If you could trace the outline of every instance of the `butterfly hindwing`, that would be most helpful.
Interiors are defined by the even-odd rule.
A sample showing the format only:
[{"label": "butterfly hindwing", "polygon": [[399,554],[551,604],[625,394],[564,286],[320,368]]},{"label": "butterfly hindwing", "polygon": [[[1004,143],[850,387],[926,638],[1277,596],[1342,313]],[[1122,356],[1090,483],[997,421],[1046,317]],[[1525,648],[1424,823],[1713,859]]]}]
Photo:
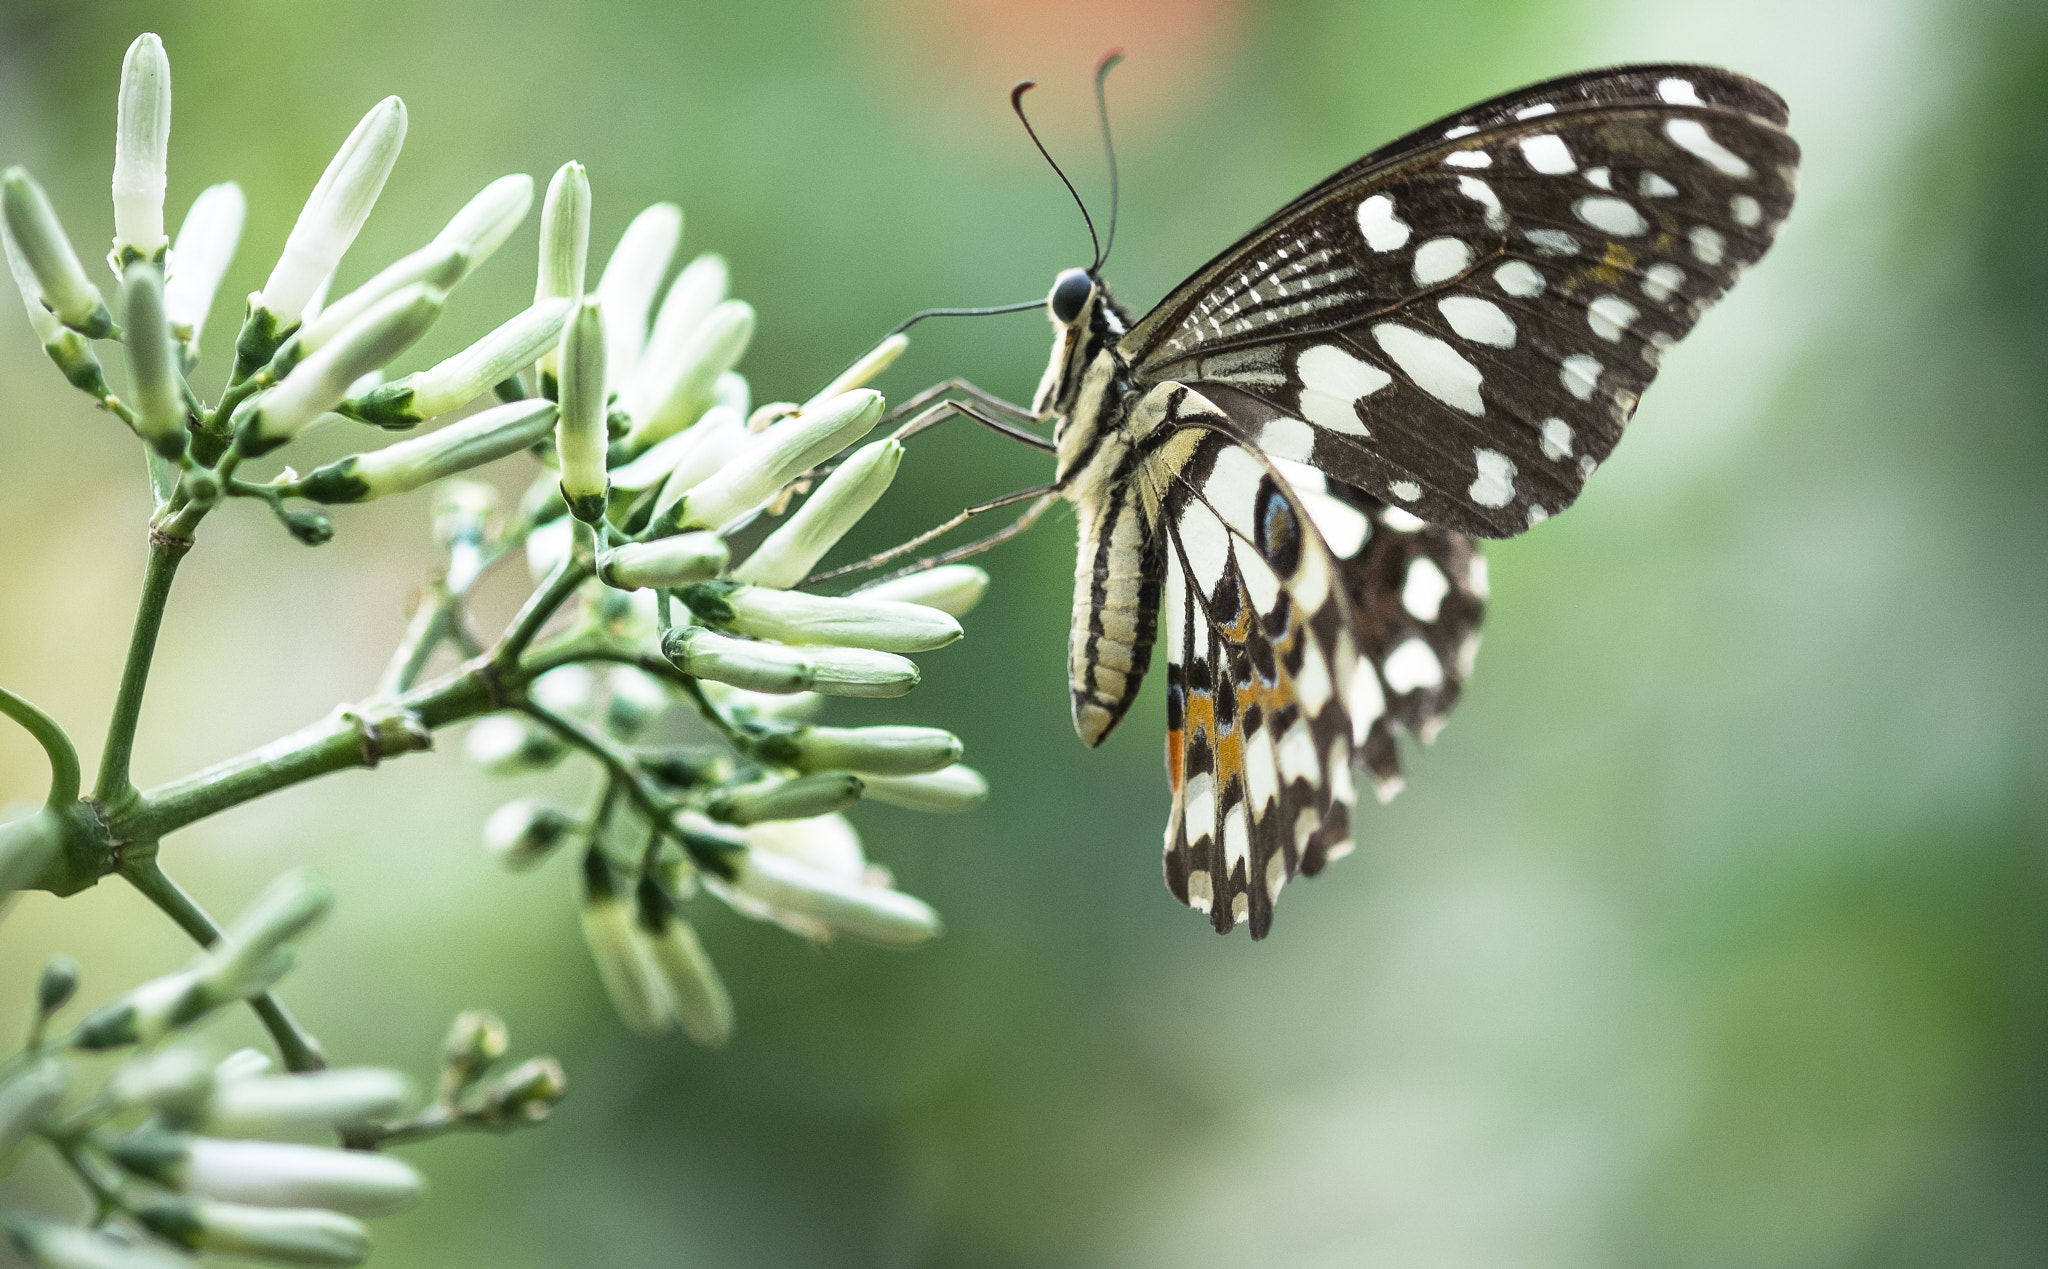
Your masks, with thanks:
[{"label": "butterfly hindwing", "polygon": [[[1797,148],[1772,119],[1690,102],[1579,97],[1547,112],[1467,131],[1431,124],[1438,137],[1319,187],[1210,265],[1139,324],[1121,345],[1141,386],[1154,377],[1189,382],[1230,414],[1262,451],[1311,465],[1436,525],[1479,536],[1513,536],[1568,505],[1612,449],[1663,354],[1766,248],[1790,207]],[[1582,94],[1600,80],[1580,77]]]}]

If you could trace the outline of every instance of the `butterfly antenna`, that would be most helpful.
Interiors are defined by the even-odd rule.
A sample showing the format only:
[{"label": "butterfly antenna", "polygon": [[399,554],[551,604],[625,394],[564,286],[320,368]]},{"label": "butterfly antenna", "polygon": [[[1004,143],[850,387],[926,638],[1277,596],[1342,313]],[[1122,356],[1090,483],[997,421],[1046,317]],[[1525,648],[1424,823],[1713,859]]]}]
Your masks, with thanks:
[{"label": "butterfly antenna", "polygon": [[919,311],[892,329],[888,335],[900,334],[925,319],[936,317],[977,316],[1004,314],[1045,307],[1046,301],[1042,296],[1025,301],[989,307],[950,307],[932,308]]},{"label": "butterfly antenna", "polygon": [[1113,248],[1118,219],[1119,201],[1118,170],[1106,102],[1106,80],[1109,73],[1126,58],[1121,49],[1113,49],[1104,55],[1096,68],[1095,83],[1099,117],[1109,172],[1111,203],[1106,241],[1101,251],[1097,266],[1104,264]]},{"label": "butterfly antenna", "polygon": [[1091,273],[1100,266],[1103,256],[1102,246],[1089,212],[1074,185],[1050,154],[1029,121],[1021,104],[1024,93],[1037,85],[1034,80],[1019,81],[1011,93],[1011,106],[1036,147],[1068,190],[1080,210],[1088,229],[1095,252],[1095,259],[1090,269]]}]

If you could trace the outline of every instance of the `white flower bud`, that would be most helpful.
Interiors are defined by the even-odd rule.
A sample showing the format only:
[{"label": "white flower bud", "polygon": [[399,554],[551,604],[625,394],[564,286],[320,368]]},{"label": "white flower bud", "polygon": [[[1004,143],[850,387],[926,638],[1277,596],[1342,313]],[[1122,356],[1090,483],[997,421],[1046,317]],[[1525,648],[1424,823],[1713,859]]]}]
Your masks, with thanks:
[{"label": "white flower bud", "polygon": [[755,437],[737,457],[682,497],[671,512],[679,527],[716,528],[748,513],[773,497],[788,481],[864,437],[880,420],[884,402],[878,393],[864,389],[844,394],[809,413],[789,417]]},{"label": "white flower bud", "polygon": [[538,303],[519,313],[464,350],[423,371],[415,372],[342,404],[341,413],[385,427],[404,428],[462,406],[529,365],[558,340],[575,304],[567,299],[555,299]]},{"label": "white flower bud", "polygon": [[166,459],[176,461],[185,450],[188,439],[186,405],[172,336],[164,311],[160,265],[140,259],[128,267],[123,289],[125,346],[129,363],[137,433]]},{"label": "white flower bud", "polygon": [[22,1217],[9,1224],[14,1243],[30,1263],[42,1269],[191,1269],[188,1260],[154,1247],[123,1242],[97,1231]]},{"label": "white flower bud", "polygon": [[553,669],[537,677],[530,686],[529,693],[538,704],[557,713],[580,713],[588,709],[594,698],[597,686],[597,677],[587,665],[569,664]]},{"label": "white flower bud", "polygon": [[905,694],[919,683],[919,671],[913,662],[892,653],[873,651],[856,647],[814,647],[803,649],[802,655],[811,667],[809,689],[827,695],[846,697],[891,698]]},{"label": "white flower bud", "polygon": [[643,210],[628,226],[607,263],[596,290],[606,315],[608,385],[616,391],[631,373],[642,351],[648,327],[649,310],[681,238],[684,221],[682,209],[673,203],[658,203]]},{"label": "white flower bud", "polygon": [[635,424],[625,440],[629,449],[642,449],[694,424],[713,403],[718,380],[738,363],[752,338],[756,320],[753,308],[741,300],[728,300],[713,308],[681,344],[665,367],[665,379],[650,384],[647,397],[636,402],[643,412],[632,415]]},{"label": "white flower bud", "polygon": [[44,191],[24,169],[13,166],[0,175],[0,210],[8,232],[36,281],[41,302],[65,325],[93,339],[110,337],[114,329],[112,315],[100,293],[87,276]]},{"label": "white flower bud", "polygon": [[713,408],[725,408],[734,411],[743,423],[751,409],[751,388],[745,377],[736,371],[729,371],[719,376],[714,386],[713,394],[714,402]]},{"label": "white flower bud", "polygon": [[[335,900],[329,884],[306,868],[290,870],[276,878],[238,915],[208,954],[201,968],[209,987],[226,998],[245,996],[267,988],[269,981],[263,981],[275,955],[325,916]],[[252,989],[247,983],[261,982]]]},{"label": "white flower bud", "polygon": [[402,149],[407,127],[407,113],[401,100],[393,95],[376,104],[360,121],[328,165],[307,200],[266,283],[252,299],[254,306],[271,312],[280,331],[298,322],[316,287],[335,269],[370,213]]},{"label": "white flower bud", "polygon": [[811,691],[847,697],[895,697],[907,693],[920,681],[916,665],[904,657],[859,649],[820,647],[799,650],[776,644],[729,638],[698,626],[672,630],[663,640],[663,653],[679,668],[693,676],[755,692],[784,694]]},{"label": "white flower bud", "polygon": [[606,417],[604,316],[598,299],[581,300],[562,333],[559,360],[561,411],[555,430],[563,496],[573,514],[588,524],[603,519],[607,491],[606,462],[607,436]]},{"label": "white flower bud", "polygon": [[721,792],[706,805],[706,812],[715,819],[734,824],[747,825],[771,820],[808,818],[835,812],[853,804],[861,795],[862,781],[847,771],[813,773],[789,779],[769,779]]},{"label": "white flower bud", "polygon": [[116,1104],[125,1107],[146,1107],[166,1112],[188,1123],[202,1111],[217,1079],[211,1064],[194,1048],[181,1046],[132,1059],[117,1070],[107,1083],[106,1092]]},{"label": "white flower bud", "polygon": [[828,874],[855,882],[866,876],[868,866],[857,832],[843,814],[831,814],[807,819],[771,821],[745,827],[740,834],[751,849],[771,851],[789,857]]},{"label": "white flower bud", "polygon": [[207,1132],[224,1137],[268,1136],[307,1127],[353,1125],[396,1116],[410,1096],[409,1084],[401,1073],[383,1068],[362,1067],[224,1081],[216,1089],[203,1121]]},{"label": "white flower bud", "polygon": [[300,359],[326,345],[380,301],[416,283],[444,295],[466,272],[467,260],[457,249],[431,244],[393,263],[361,286],[314,315],[309,311],[304,325],[276,354],[273,365],[280,371],[289,371]]},{"label": "white flower bud", "polygon": [[729,559],[724,539],[710,532],[692,532],[614,548],[598,556],[597,573],[607,585],[626,590],[649,588],[670,589],[713,578],[721,572]]},{"label": "white flower bud", "polygon": [[661,976],[668,1018],[681,1026],[692,1041],[710,1048],[724,1045],[733,1032],[733,1006],[726,988],[691,926],[674,912],[668,896],[650,879],[638,888],[638,918],[649,959]]},{"label": "white flower bud", "polygon": [[363,1263],[371,1246],[368,1230],[359,1221],[336,1212],[313,1208],[277,1208],[191,1199],[158,1199],[146,1201],[136,1210],[140,1221],[155,1233],[192,1250],[260,1260],[283,1265],[345,1267]]},{"label": "white flower bud", "polygon": [[41,1124],[60,1104],[68,1088],[68,1075],[62,1062],[45,1058],[0,1086],[0,1159],[11,1158],[16,1146]]},{"label": "white flower bud", "polygon": [[115,228],[112,258],[117,274],[135,260],[158,260],[168,243],[164,225],[163,205],[166,188],[172,98],[170,65],[161,40],[154,33],[145,33],[134,40],[124,57],[117,106],[116,150],[112,181]]},{"label": "white flower bud", "polygon": [[283,380],[256,400],[239,428],[236,446],[245,456],[257,456],[290,440],[316,418],[344,403],[344,396],[354,381],[392,360],[419,338],[443,310],[444,294],[417,283],[381,301],[316,352],[299,362]]},{"label": "white flower bud", "polygon": [[971,768],[958,764],[923,776],[877,776],[864,778],[864,796],[872,800],[912,810],[944,813],[970,810],[985,800],[989,789],[985,778]]},{"label": "white flower bud", "polygon": [[230,1053],[215,1066],[215,1079],[222,1081],[244,1079],[268,1074],[273,1070],[274,1064],[270,1056],[255,1048],[243,1048]]},{"label": "white flower bud", "polygon": [[959,619],[976,606],[985,594],[989,583],[989,574],[973,565],[957,564],[937,567],[865,588],[855,593],[866,598],[919,604],[938,609]]},{"label": "white flower bud", "polygon": [[582,928],[605,992],[627,1027],[643,1036],[669,1031],[672,1018],[668,988],[650,946],[636,922],[632,902],[618,893],[609,866],[595,850],[586,853],[584,872],[585,890],[581,913]]},{"label": "white flower bud", "polygon": [[938,915],[920,900],[892,889],[844,879],[773,851],[749,850],[740,862],[734,882],[735,889],[771,908],[805,916],[836,932],[884,946],[912,948],[928,941],[942,931]]},{"label": "white flower bud", "polygon": [[492,182],[465,204],[434,238],[432,245],[458,251],[466,261],[464,276],[473,271],[494,253],[522,222],[530,208],[533,195],[533,179],[524,173],[504,176]]},{"label": "white flower bud", "polygon": [[[40,284],[6,224],[4,218],[0,218],[0,243],[4,246],[11,274],[24,303],[28,319],[38,339],[47,346],[58,340],[66,329],[56,315],[44,303]],[[678,436],[668,444],[684,439]]]},{"label": "white flower bud", "polygon": [[898,441],[887,439],[866,445],[844,461],[782,526],[769,536],[734,572],[735,579],[763,586],[787,588],[800,583],[818,561],[867,513],[890,485],[900,465],[904,448]]},{"label": "white flower bud", "polygon": [[804,771],[847,770],[861,775],[906,776],[935,772],[956,763],[962,752],[961,740],[940,728],[886,725],[854,728],[813,726],[796,732],[774,736],[761,743],[762,757]]},{"label": "white flower bud", "polygon": [[184,1160],[166,1175],[187,1191],[215,1199],[267,1207],[315,1207],[365,1217],[385,1215],[409,1208],[423,1194],[423,1180],[412,1167],[387,1155],[254,1140],[226,1140],[202,1137],[187,1142]]},{"label": "white flower bud", "polygon": [[482,837],[487,850],[509,871],[525,871],[536,866],[561,845],[576,835],[582,825],[572,813],[547,799],[535,797],[521,799],[501,805],[485,820]]},{"label": "white flower bud", "polygon": [[687,589],[681,596],[694,615],[706,625],[795,645],[827,645],[899,653],[922,652],[945,646],[962,637],[958,621],[937,609],[859,596],[835,597],[728,582],[701,582]]},{"label": "white flower bud", "polygon": [[648,456],[667,451],[665,462],[669,464],[655,503],[654,522],[662,522],[685,494],[719,471],[753,443],[754,439],[745,429],[745,414],[723,404],[709,409],[695,425],[649,450]]},{"label": "white flower bud", "polygon": [[676,689],[653,675],[632,666],[618,666],[607,675],[608,693],[604,723],[611,733],[624,739],[633,739],[649,724],[669,709],[676,697]]},{"label": "white flower bud", "polygon": [[[586,171],[581,163],[572,161],[562,166],[552,179],[543,202],[540,230],[539,264],[535,294],[535,302],[558,298],[580,300],[584,295],[591,208],[591,193]],[[543,383],[559,375],[559,348],[549,348],[539,360]]]},{"label": "white flower bud", "polygon": [[638,357],[632,365],[615,368],[621,379],[621,405],[637,422],[650,416],[668,395],[689,340],[706,316],[728,297],[730,281],[728,263],[720,256],[709,253],[698,256],[682,269],[669,288]]},{"label": "white flower bud", "polygon": [[897,360],[907,348],[909,341],[907,334],[899,333],[888,336],[802,406],[804,410],[814,409],[842,393],[865,386]]},{"label": "white flower bud", "polygon": [[400,442],[369,453],[353,455],[318,468],[299,481],[296,492],[311,500],[329,504],[361,502],[411,491],[528,448],[546,439],[554,428],[556,409],[554,403],[538,398],[513,402],[480,412],[428,434]]},{"label": "white flower bud", "polygon": [[246,216],[246,201],[242,189],[232,181],[207,187],[193,202],[183,220],[169,258],[164,297],[165,313],[175,335],[184,343],[188,362],[196,359],[201,334],[221,282],[235,254]]}]

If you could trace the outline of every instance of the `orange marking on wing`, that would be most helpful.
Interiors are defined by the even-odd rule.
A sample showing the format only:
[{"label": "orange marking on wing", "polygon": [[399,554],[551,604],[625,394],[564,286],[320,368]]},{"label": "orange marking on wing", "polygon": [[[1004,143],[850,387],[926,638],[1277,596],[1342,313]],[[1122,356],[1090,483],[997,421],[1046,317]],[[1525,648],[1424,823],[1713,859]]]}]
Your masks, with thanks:
[{"label": "orange marking on wing", "polygon": [[1168,731],[1166,740],[1167,752],[1167,762],[1171,791],[1177,797],[1181,791],[1184,778],[1184,756],[1183,751],[1184,733],[1180,728]]}]

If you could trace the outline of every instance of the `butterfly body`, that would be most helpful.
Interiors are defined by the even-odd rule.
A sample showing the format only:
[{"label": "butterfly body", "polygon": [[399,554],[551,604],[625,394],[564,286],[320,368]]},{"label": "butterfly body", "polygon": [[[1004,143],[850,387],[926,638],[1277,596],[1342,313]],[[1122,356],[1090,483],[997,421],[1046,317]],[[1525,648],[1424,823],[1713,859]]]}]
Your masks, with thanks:
[{"label": "butterfly body", "polygon": [[1432,740],[1470,674],[1488,582],[1476,539],[1516,535],[1566,508],[1613,448],[1664,353],[1767,247],[1791,206],[1798,154],[1777,95],[1736,73],[1700,66],[1621,66],[1532,85],[1425,126],[1342,169],[1279,210],[1133,324],[1091,268],[1061,273],[1048,299],[1054,350],[1029,417],[1055,419],[1056,493],[1074,504],[1080,529],[1069,672],[1076,731],[1097,745],[1130,708],[1158,640],[1167,643],[1167,765],[1173,800],[1163,865],[1170,891],[1225,933],[1241,923],[1262,938],[1282,887],[1352,849],[1354,764],[1384,800],[1402,786],[1397,732]]}]

